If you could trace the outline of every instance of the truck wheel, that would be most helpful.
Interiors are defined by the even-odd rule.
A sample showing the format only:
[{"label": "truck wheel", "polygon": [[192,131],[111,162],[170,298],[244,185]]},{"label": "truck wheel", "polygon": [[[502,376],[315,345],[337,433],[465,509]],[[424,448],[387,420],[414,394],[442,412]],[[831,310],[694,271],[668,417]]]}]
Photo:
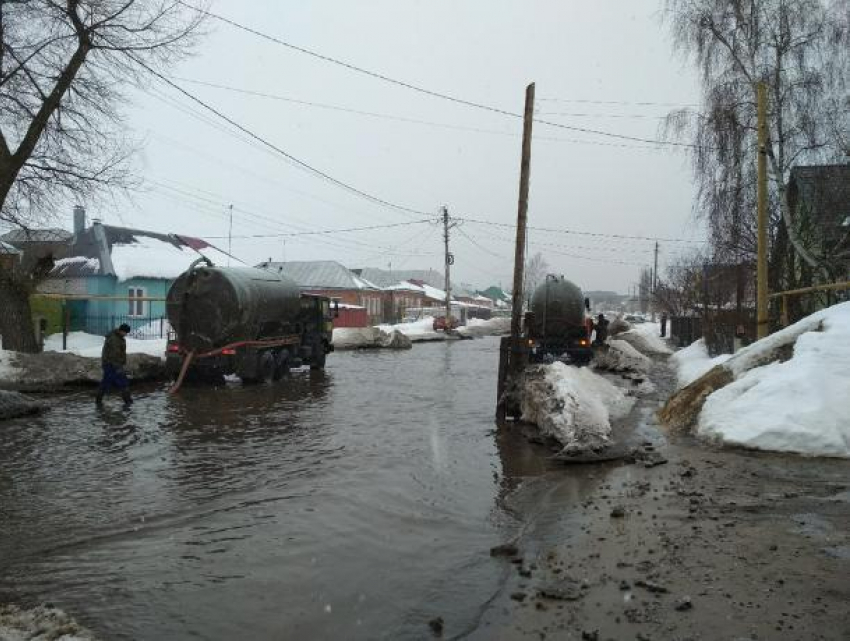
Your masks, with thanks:
[{"label": "truck wheel", "polygon": [[318,340],[313,343],[313,353],[310,368],[313,370],[325,369],[326,358],[326,354],[322,340]]},{"label": "truck wheel", "polygon": [[275,359],[275,366],[272,378],[275,382],[289,374],[290,369],[288,352],[282,351],[277,356]]}]

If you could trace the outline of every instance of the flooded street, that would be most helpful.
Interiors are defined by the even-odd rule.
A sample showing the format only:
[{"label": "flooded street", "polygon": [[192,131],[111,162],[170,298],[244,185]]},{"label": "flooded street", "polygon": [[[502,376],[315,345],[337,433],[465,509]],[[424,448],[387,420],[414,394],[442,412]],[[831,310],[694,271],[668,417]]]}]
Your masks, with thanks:
[{"label": "flooded street", "polygon": [[[116,397],[100,412],[84,393],[38,418],[7,423],[0,449],[0,594],[7,600],[54,603],[69,610],[105,638],[159,639],[166,638],[415,638],[427,633],[427,621],[440,614],[457,629],[474,623],[479,607],[499,585],[504,571],[489,558],[488,548],[510,537],[516,526],[499,499],[513,483],[504,477],[492,421],[498,338],[423,345],[407,352],[335,353],[325,373],[295,372],[287,384],[260,387],[190,388],[171,398],[160,388],[139,395],[131,413],[122,412]],[[522,467],[520,451],[510,465]]]}]

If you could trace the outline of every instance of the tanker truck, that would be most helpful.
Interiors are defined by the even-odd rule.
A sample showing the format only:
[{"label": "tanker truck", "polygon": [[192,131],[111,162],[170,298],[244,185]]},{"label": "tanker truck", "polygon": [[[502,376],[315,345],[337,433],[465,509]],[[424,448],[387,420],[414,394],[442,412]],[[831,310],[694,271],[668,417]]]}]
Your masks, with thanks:
[{"label": "tanker truck", "polygon": [[583,297],[581,289],[573,283],[563,277],[550,274],[535,290],[531,299],[530,309],[525,316],[525,337],[530,362],[542,362],[565,358],[578,364],[585,364],[590,361],[593,355],[590,339],[590,324],[585,312],[590,310],[589,300]]},{"label": "tanker truck", "polygon": [[166,365],[168,372],[177,380],[176,389],[186,376],[196,380],[218,380],[227,375],[236,375],[244,382],[252,383],[280,379],[292,368],[308,365],[313,369],[324,369],[327,353],[332,351],[333,315],[339,312],[331,309],[329,298],[301,293],[296,283],[282,274],[264,269],[245,267],[219,267],[202,257],[174,281],[166,297],[166,311],[172,330],[167,346]]}]

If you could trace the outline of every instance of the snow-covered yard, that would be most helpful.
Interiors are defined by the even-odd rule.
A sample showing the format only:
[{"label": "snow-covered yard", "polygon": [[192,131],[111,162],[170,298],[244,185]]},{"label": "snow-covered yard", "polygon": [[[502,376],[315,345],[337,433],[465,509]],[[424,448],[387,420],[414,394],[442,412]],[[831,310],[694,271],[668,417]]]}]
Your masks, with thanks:
[{"label": "snow-covered yard", "polygon": [[[90,334],[83,332],[69,332],[67,339],[67,349],[62,350],[62,334],[53,334],[46,338],[44,344],[44,352],[72,353],[81,356],[93,358],[100,358],[105,337]],[[127,354],[140,353],[164,358],[167,340],[163,339],[140,340],[127,336]]]},{"label": "snow-covered yard", "polygon": [[699,374],[719,364],[732,381],[708,395],[697,419],[696,434],[723,442],[759,449],[791,452],[814,456],[850,457],[850,321],[850,303],[844,303],[818,312],[762,340],[753,343],[732,356],[709,359],[699,342],[687,348],[674,358],[678,365],[680,381],[700,385]]}]

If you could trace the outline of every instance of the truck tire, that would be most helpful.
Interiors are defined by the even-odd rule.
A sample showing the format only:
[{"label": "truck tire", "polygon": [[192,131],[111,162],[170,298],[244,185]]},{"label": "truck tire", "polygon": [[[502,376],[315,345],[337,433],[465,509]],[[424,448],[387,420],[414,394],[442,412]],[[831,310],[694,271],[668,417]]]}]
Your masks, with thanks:
[{"label": "truck tire", "polygon": [[290,371],[290,362],[287,350],[283,350],[276,354],[274,371],[272,377],[273,381],[278,381],[288,375]]},{"label": "truck tire", "polygon": [[253,356],[256,360],[256,365],[253,372],[248,376],[241,376],[243,384],[259,384],[271,379],[275,371],[275,362],[274,355],[269,351],[265,351]]},{"label": "truck tire", "polygon": [[313,353],[310,365],[311,370],[321,370],[325,368],[326,360],[326,353],[322,339],[317,339],[312,346],[312,351]]}]

